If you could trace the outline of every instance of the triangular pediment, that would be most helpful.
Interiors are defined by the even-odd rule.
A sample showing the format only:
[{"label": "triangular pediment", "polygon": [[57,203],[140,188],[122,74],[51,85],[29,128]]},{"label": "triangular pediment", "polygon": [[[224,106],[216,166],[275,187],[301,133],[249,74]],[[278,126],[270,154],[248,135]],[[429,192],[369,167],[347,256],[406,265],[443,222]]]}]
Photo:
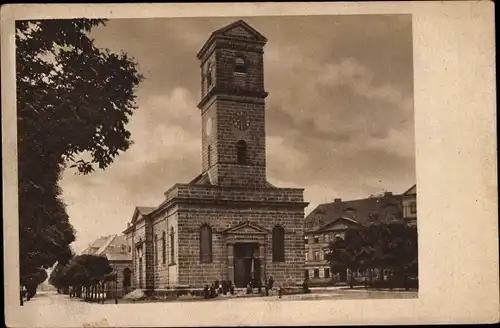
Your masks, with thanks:
[{"label": "triangular pediment", "polygon": [[224,231],[225,233],[244,234],[267,234],[268,230],[256,224],[249,221],[244,221],[227,229]]},{"label": "triangular pediment", "polygon": [[141,216],[137,208],[134,211],[134,213],[132,217],[131,223],[133,224],[138,221],[141,217]]},{"label": "triangular pediment", "polygon": [[252,27],[243,20],[239,20],[222,28],[218,30],[213,33],[215,35],[225,36],[230,37],[247,39],[264,42],[268,40],[265,37]]},{"label": "triangular pediment", "polygon": [[358,225],[360,224],[356,221],[348,218],[342,217],[340,217],[322,227],[320,230],[324,231],[325,230],[344,230],[354,225]]}]

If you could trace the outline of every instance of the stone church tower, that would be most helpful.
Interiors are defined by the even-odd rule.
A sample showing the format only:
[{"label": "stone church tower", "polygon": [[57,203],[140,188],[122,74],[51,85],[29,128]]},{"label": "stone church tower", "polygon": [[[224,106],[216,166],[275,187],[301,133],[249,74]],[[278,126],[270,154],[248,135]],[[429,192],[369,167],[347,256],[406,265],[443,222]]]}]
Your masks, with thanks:
[{"label": "stone church tower", "polygon": [[277,188],[266,181],[265,102],[263,49],[268,39],[241,20],[213,32],[197,55],[201,69],[201,100],[198,105],[201,116],[202,173],[188,184],[177,184],[165,193],[165,201],[156,208],[138,207],[126,231],[134,263],[134,283],[136,288],[163,289],[182,287],[202,287],[216,280],[232,280],[237,287],[244,287],[252,278],[263,280],[271,276],[279,285],[292,286],[300,284],[304,276],[304,209],[307,205],[303,199],[303,189]]}]

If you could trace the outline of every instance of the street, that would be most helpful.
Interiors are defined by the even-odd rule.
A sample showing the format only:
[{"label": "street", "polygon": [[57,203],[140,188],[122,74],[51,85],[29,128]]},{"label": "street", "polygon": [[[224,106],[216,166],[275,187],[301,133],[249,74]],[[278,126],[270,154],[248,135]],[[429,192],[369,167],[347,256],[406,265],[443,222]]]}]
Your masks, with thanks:
[{"label": "street", "polygon": [[[330,316],[346,307],[346,302],[334,302],[334,300],[359,300],[394,299],[394,304],[401,303],[396,299],[417,299],[417,292],[394,292],[355,290],[331,289],[329,290],[316,290],[309,294],[284,296],[281,300],[277,296],[216,300],[156,302],[150,303],[104,304],[87,303],[69,296],[52,293],[41,293],[28,302],[17,311],[14,317],[11,313],[7,319],[8,326],[37,327],[95,327],[118,326],[174,326],[227,325],[236,325],[240,324],[261,325],[282,324],[286,323],[303,324],[324,323],[326,316]],[[363,307],[363,302],[357,305]]]}]

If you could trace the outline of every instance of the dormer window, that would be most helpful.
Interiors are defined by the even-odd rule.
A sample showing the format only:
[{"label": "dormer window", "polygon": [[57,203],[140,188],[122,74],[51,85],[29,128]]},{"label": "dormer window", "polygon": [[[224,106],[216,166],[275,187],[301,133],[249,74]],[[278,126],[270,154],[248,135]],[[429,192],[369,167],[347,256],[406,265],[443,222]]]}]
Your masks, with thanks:
[{"label": "dormer window", "polygon": [[240,74],[246,74],[247,72],[247,66],[244,59],[239,57],[235,59],[235,65],[234,72]]}]

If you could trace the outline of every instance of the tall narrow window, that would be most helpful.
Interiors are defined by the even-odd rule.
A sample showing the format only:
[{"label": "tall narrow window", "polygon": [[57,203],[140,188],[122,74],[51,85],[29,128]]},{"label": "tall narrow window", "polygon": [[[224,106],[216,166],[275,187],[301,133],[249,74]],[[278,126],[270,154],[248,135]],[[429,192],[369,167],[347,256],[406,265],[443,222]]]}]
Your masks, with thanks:
[{"label": "tall narrow window", "polygon": [[175,264],[175,232],[173,227],[171,228],[170,237],[170,263],[171,265]]},{"label": "tall narrow window", "polygon": [[158,237],[155,233],[154,243],[154,247],[153,254],[154,258],[153,260],[156,266],[157,264],[158,266]]},{"label": "tall narrow window", "polygon": [[243,140],[241,140],[237,142],[236,146],[237,152],[237,156],[238,164],[247,164],[247,145],[245,141]]},{"label": "tall narrow window", "polygon": [[213,75],[212,77],[213,71],[212,64],[208,62],[206,76],[207,84],[207,88],[210,88],[212,86],[213,82]]},{"label": "tall narrow window", "polygon": [[212,231],[211,227],[207,225],[203,225],[200,229],[200,262],[203,263],[211,263],[212,261]]},{"label": "tall narrow window", "polygon": [[211,145],[208,145],[207,150],[208,168],[209,167],[210,169],[211,165],[211,158],[212,152]]},{"label": "tall narrow window", "polygon": [[272,234],[272,258],[273,262],[284,262],[285,260],[285,251],[284,242],[285,232],[283,227],[279,226],[275,226],[273,229]]},{"label": "tall narrow window", "polygon": [[162,263],[165,264],[166,264],[166,244],[167,242],[166,237],[166,233],[164,230],[162,233]]}]

